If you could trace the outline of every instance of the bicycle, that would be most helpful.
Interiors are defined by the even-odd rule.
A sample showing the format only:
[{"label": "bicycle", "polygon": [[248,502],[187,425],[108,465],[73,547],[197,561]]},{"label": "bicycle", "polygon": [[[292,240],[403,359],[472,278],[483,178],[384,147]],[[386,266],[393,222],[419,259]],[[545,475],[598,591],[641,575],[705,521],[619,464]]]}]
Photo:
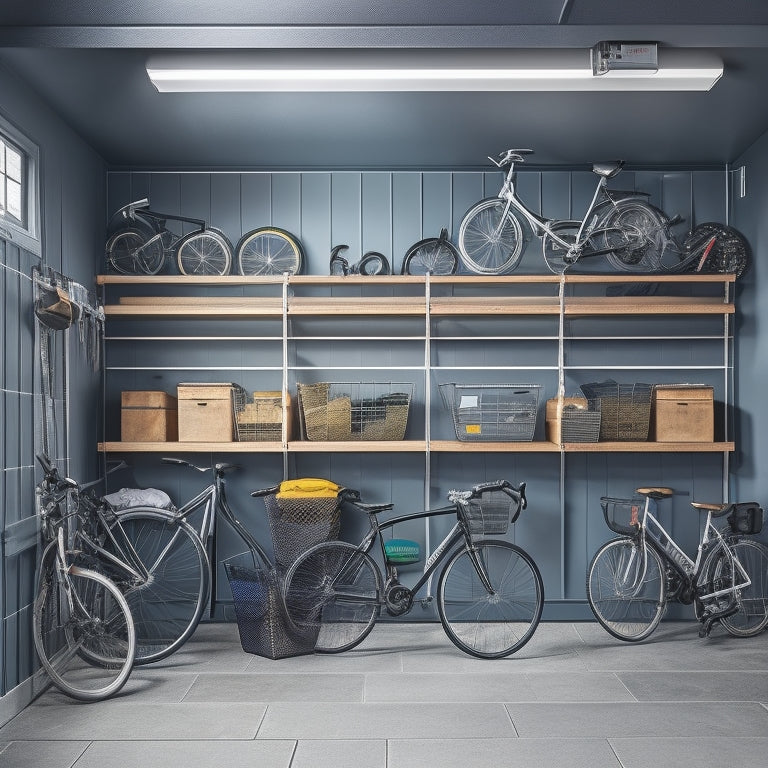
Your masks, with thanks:
[{"label": "bicycle", "polygon": [[[232,245],[224,233],[217,229],[208,226],[204,220],[150,211],[148,198],[131,203],[119,209],[112,218],[109,228],[110,233],[106,245],[106,257],[109,268],[121,274],[159,274],[168,257],[175,257],[179,272],[183,275],[229,275],[232,262]],[[168,220],[193,224],[195,229],[183,236],[177,236],[165,227]]]},{"label": "bicycle", "polygon": [[[453,643],[465,653],[482,658],[503,658],[520,649],[532,637],[541,617],[544,597],[542,580],[536,564],[522,548],[507,541],[483,538],[488,535],[503,535],[527,505],[524,482],[516,487],[504,480],[477,485],[467,491],[454,490],[448,494],[449,506],[398,516],[380,523],[378,514],[392,509],[394,504],[364,504],[357,491],[346,491],[341,497],[355,510],[368,516],[369,530],[358,545],[337,541],[318,544],[301,555],[286,572],[283,590],[287,617],[299,632],[317,631],[316,652],[334,653],[348,650],[359,644],[371,631],[382,607],[393,617],[410,612],[415,596],[444,560],[437,591],[437,605],[442,626]],[[411,589],[398,581],[396,565],[387,558],[381,532],[404,521],[454,514],[457,523],[427,558],[423,574]],[[379,537],[386,577],[369,553]]]},{"label": "bicycle", "polygon": [[[695,614],[700,623],[699,636],[706,637],[718,621],[731,635],[745,637],[758,634],[768,623],[768,548],[747,536],[760,532],[762,525],[762,510],[756,503],[716,504],[692,502],[694,509],[707,514],[694,560],[686,554],[663,527],[653,513],[659,500],[673,496],[674,491],[668,487],[637,488],[633,499],[603,497],[601,502],[606,523],[611,530],[622,535],[600,546],[587,571],[587,595],[590,607],[600,624],[614,637],[627,641],[640,641],[649,637],[661,621],[669,601],[676,600],[684,604],[694,604]],[[728,525],[720,531],[712,521],[725,515]]]},{"label": "bicycle", "polygon": [[358,262],[350,265],[348,260],[339,254],[349,249],[347,245],[339,245],[332,248],[330,259],[330,275],[346,276],[351,274],[370,275],[391,275],[391,267],[387,258],[379,252],[371,251],[364,253]]},{"label": "bicycle", "polygon": [[501,274],[514,270],[518,265],[531,230],[541,239],[543,256],[549,270],[560,275],[581,259],[604,255],[616,270],[632,272],[679,272],[691,268],[697,271],[732,271],[741,275],[748,265],[747,245],[737,231],[722,225],[707,223],[695,228],[681,244],[671,233],[671,228],[683,220],[678,216],[670,217],[643,199],[643,193],[608,189],[607,182],[621,171],[623,162],[593,164],[592,170],[599,177],[595,192],[582,221],[549,219],[533,212],[517,197],[514,182],[515,163],[522,163],[531,149],[510,149],[500,155],[498,160],[488,157],[498,168],[509,167],[498,196],[479,201],[465,213],[459,228],[458,245],[461,260],[469,270],[482,274]]},{"label": "bicycle", "polygon": [[443,228],[440,233],[439,237],[422,239],[411,246],[406,253],[401,268],[401,275],[424,275],[428,273],[438,275],[449,275],[457,272],[459,261],[459,253],[448,238],[447,229]]},{"label": "bicycle", "polygon": [[65,694],[82,701],[104,700],[120,691],[130,675],[136,652],[136,633],[131,611],[120,589],[102,573],[82,566],[77,546],[81,540],[80,534],[87,521],[81,517],[78,504],[70,512],[69,495],[79,487],[70,478],[61,478],[48,460],[38,457],[45,470],[45,476],[35,491],[44,547],[38,572],[37,589],[33,607],[33,635],[36,652],[52,683]]}]

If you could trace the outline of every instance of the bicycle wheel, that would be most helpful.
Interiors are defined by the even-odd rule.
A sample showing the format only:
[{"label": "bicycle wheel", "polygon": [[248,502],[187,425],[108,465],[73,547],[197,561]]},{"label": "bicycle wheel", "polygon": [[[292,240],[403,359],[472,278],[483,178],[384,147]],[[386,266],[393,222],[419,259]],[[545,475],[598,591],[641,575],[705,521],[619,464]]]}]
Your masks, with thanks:
[{"label": "bicycle wheel", "polygon": [[661,211],[640,200],[623,200],[616,203],[603,220],[599,223],[598,228],[608,230],[603,233],[604,247],[612,250],[607,255],[608,262],[618,271],[641,272],[652,272],[659,269],[659,260],[661,249],[661,237],[664,227],[665,216]]},{"label": "bicycle wheel", "polygon": [[522,255],[524,242],[522,226],[510,208],[504,217],[506,202],[499,198],[489,198],[479,202],[467,211],[461,222],[458,237],[458,248],[461,261],[468,269],[477,273],[498,275],[511,271],[516,267]]},{"label": "bicycle wheel", "polygon": [[[449,559],[441,573],[438,586],[438,611],[445,631],[453,643],[464,652],[479,658],[501,658],[516,652],[528,642],[539,623],[544,603],[543,583],[538,568],[528,554],[518,547],[508,542],[487,540],[478,542],[473,554],[466,548],[459,549]],[[494,591],[489,593],[478,575],[475,559],[485,571]]]},{"label": "bicycle wheel", "polygon": [[[747,573],[752,583],[741,591],[737,598],[739,607],[735,614],[721,618],[720,622],[731,635],[741,637],[749,637],[760,633],[768,624],[768,550],[761,542],[743,538],[737,541],[729,541],[728,546]],[[731,587],[735,581],[731,560],[719,547],[713,551],[702,569],[708,575],[706,591],[711,592]],[[736,581],[742,580],[738,572],[735,576]],[[723,599],[729,599],[727,594]]]},{"label": "bicycle wheel", "polygon": [[344,542],[327,542],[312,547],[291,566],[285,578],[284,593],[286,612],[290,621],[301,631],[316,630],[318,634],[315,651],[323,653],[336,653],[351,649],[357,645],[369,634],[380,612],[381,577],[378,567],[367,554]]},{"label": "bicycle wheel", "polygon": [[302,271],[304,256],[302,246],[294,236],[283,230],[273,227],[262,227],[246,233],[239,242],[236,249],[236,258],[239,270],[242,275],[276,275],[285,273],[298,274]]},{"label": "bicycle wheel", "polygon": [[131,672],[136,650],[135,631],[130,610],[120,590],[108,579],[99,573],[73,566],[69,568],[68,575],[60,576],[56,559],[49,557],[41,572],[33,612],[33,632],[35,647],[41,663],[54,685],[67,695],[82,701],[98,701],[114,695],[123,687]]},{"label": "bicycle wheel", "polygon": [[387,275],[391,274],[391,269],[389,261],[383,254],[373,251],[369,251],[363,255],[357,265],[358,273],[362,275]]},{"label": "bicycle wheel", "polygon": [[666,581],[664,567],[658,554],[649,547],[643,548],[631,538],[620,538],[608,542],[597,551],[589,567],[587,577],[587,595],[590,606],[599,623],[614,637],[627,641],[639,641],[648,637],[658,626],[666,607]]},{"label": "bicycle wheel", "polygon": [[228,275],[231,269],[232,257],[232,246],[227,237],[221,231],[212,228],[190,233],[180,239],[176,247],[176,258],[179,271],[182,275]]},{"label": "bicycle wheel", "polygon": [[[175,652],[186,642],[196,629],[208,600],[210,587],[210,567],[204,547],[193,528],[167,511],[139,507],[119,514],[112,528],[119,545],[134,550],[127,556],[128,562],[135,557],[141,562],[148,576],[146,580],[126,584],[125,596],[134,618],[137,640],[136,665],[145,664],[165,658]],[[126,540],[121,540],[120,527]]]},{"label": "bicycle wheel", "polygon": [[684,242],[685,260],[678,266],[682,269],[686,268],[690,271],[706,273],[732,273],[739,278],[748,269],[750,262],[749,248],[743,236],[736,230],[726,225],[708,222],[696,226]]},{"label": "bicycle wheel", "polygon": [[124,228],[111,235],[107,241],[105,251],[108,266],[117,273],[130,275],[135,274],[157,274],[163,266],[165,255],[162,238],[158,233],[148,238],[138,229]]},{"label": "bicycle wheel", "polygon": [[[565,260],[569,250],[554,239],[548,234],[544,234],[542,241],[542,249],[545,262],[550,271],[556,274],[563,274],[574,262]],[[551,226],[552,231],[568,244],[575,244],[581,223],[577,221],[560,221]]]},{"label": "bicycle wheel", "polygon": [[400,274],[417,275],[424,275],[428,273],[435,275],[446,275],[455,274],[458,268],[459,260],[459,255],[457,250],[445,237],[423,239],[411,246],[405,254]]}]

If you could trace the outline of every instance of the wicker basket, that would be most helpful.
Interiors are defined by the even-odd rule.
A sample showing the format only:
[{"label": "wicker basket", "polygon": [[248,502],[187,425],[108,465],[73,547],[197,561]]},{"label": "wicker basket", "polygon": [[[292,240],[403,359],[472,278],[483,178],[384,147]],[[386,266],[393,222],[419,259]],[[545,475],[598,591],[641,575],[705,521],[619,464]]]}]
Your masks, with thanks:
[{"label": "wicker basket", "polygon": [[534,435],[537,416],[540,385],[467,385],[450,383],[439,386],[445,404],[452,414],[457,439],[461,441],[531,441]]},{"label": "wicker basket", "polygon": [[395,441],[404,439],[414,384],[397,382],[337,383],[322,382],[315,384],[297,384],[300,412],[303,432],[308,441]]},{"label": "wicker basket", "polygon": [[[246,390],[239,386],[233,386],[233,406],[237,441],[282,441],[282,423],[283,419],[282,396],[281,392],[254,392],[252,396]],[[290,396],[288,394],[285,406],[290,410]],[[286,422],[289,428],[291,421],[289,417]],[[290,440],[290,429],[286,437]]]},{"label": "wicker basket", "polygon": [[600,441],[646,441],[648,438],[651,408],[652,385],[640,383],[628,384],[619,384],[611,379],[604,382],[584,384],[581,389],[588,401],[595,401],[594,409],[599,409],[601,413],[600,428]]}]

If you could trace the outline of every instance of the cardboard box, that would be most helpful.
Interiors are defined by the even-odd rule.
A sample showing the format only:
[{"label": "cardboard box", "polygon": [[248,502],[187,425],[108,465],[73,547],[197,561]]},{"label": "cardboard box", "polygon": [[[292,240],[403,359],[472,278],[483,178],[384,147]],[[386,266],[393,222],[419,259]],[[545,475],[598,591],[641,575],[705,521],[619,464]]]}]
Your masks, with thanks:
[{"label": "cardboard box", "polygon": [[658,385],[654,388],[651,435],[656,442],[714,442],[714,396],[713,387],[704,385],[679,384],[681,385]]},{"label": "cardboard box", "polygon": [[[563,397],[562,406],[567,416],[576,419],[572,409],[577,409],[578,414],[584,416],[583,424],[579,425],[574,421],[570,422],[569,427],[579,435],[566,434],[564,440],[562,436],[562,423],[558,415],[558,398],[547,399],[545,413],[546,425],[546,440],[558,444],[562,442],[597,442],[599,437],[600,419],[600,412],[588,411],[588,403],[585,398],[577,397]],[[574,428],[580,426],[578,430]]]},{"label": "cardboard box", "polygon": [[162,391],[122,391],[121,396],[121,441],[126,442],[161,442],[176,441],[178,437],[178,423],[177,398]]},{"label": "cardboard box", "polygon": [[232,392],[233,385],[228,383],[184,383],[177,386],[178,402],[179,442],[233,442],[235,438]]}]

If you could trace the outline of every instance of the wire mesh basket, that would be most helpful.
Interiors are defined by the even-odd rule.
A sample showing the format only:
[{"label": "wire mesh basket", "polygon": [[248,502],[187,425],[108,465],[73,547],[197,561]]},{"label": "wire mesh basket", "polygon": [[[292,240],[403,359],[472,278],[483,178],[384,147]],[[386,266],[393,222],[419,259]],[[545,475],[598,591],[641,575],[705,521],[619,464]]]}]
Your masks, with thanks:
[{"label": "wire mesh basket", "polygon": [[439,385],[444,403],[451,412],[457,439],[461,441],[531,441],[534,435],[537,417],[540,385],[469,385],[451,383]]},{"label": "wire mesh basket", "polygon": [[506,533],[510,524],[516,520],[520,511],[520,503],[502,491],[489,491],[482,494],[480,498],[470,499],[464,507],[464,515],[469,527],[470,532],[473,537],[479,537],[491,535],[502,535]]},{"label": "wire mesh basket", "polygon": [[297,384],[302,430],[308,441],[341,441],[356,440],[395,441],[404,439],[413,389],[413,383],[391,382],[378,382],[338,383],[321,382],[314,384]]},{"label": "wire mesh basket", "polygon": [[601,497],[601,504],[606,523],[611,530],[617,533],[625,535],[632,535],[638,532],[645,504],[645,499],[641,497],[635,497],[631,499],[607,497]]},{"label": "wire mesh basket", "polygon": [[564,397],[560,402],[557,397],[547,401],[546,408],[547,440],[557,443],[590,443],[599,441],[601,418],[600,401],[589,401],[581,397]]},{"label": "wire mesh basket", "polygon": [[588,401],[595,401],[594,409],[599,409],[601,414],[600,425],[600,441],[644,441],[648,439],[653,386],[645,383],[620,384],[610,379],[604,382],[581,385],[581,389]]},{"label": "wire mesh basket", "polygon": [[[235,385],[232,392],[233,407],[237,441],[281,441],[283,416],[282,397],[282,392],[255,392],[251,395],[242,387]],[[286,404],[290,407],[290,398],[287,396]]]}]

